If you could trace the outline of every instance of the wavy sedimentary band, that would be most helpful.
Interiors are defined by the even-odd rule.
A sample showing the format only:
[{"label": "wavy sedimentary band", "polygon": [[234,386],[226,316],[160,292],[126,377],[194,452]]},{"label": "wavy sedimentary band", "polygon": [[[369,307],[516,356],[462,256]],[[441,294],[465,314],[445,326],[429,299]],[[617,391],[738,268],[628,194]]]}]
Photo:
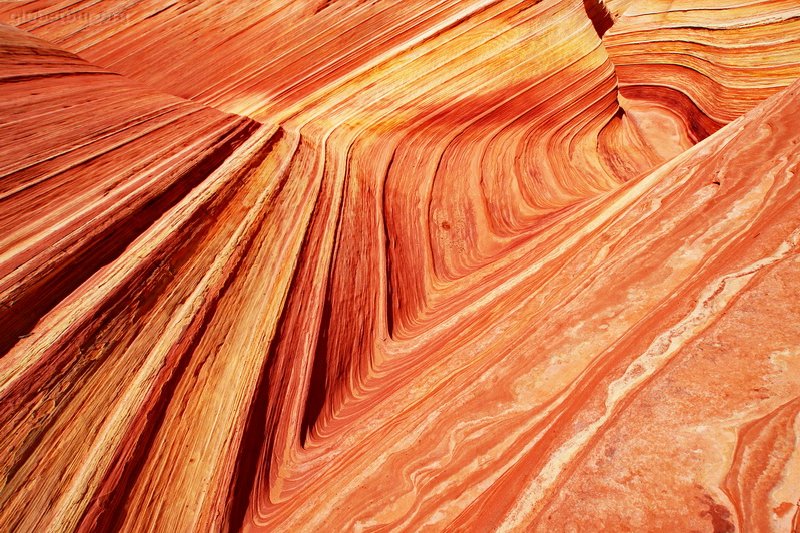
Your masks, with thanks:
[{"label": "wavy sedimentary band", "polygon": [[[723,488],[736,447],[736,431],[790,401],[781,445],[791,450],[796,439],[798,332],[789,326],[759,341],[759,350],[747,349],[747,337],[784,315],[797,313],[790,280],[796,276],[798,238],[796,125],[788,112],[798,101],[798,87],[653,174],[591,203],[505,261],[502,278],[487,293],[464,303],[442,323],[428,326],[401,340],[378,334],[369,367],[353,392],[352,379],[339,385],[339,404],[318,418],[303,447],[284,443],[254,463],[267,469],[252,491],[252,521],[266,527],[348,528],[371,525],[405,529],[457,527],[549,528],[548,523],[604,524],[673,524],[682,515],[681,529],[699,528],[723,515],[728,522],[760,508],[736,509]],[[785,453],[761,498],[784,514],[768,515],[774,527],[791,519],[797,454]],[[280,338],[294,348],[294,313],[308,313],[301,307],[286,319]],[[333,302],[322,313],[323,322],[338,311]],[[274,381],[290,390],[295,387],[282,376]],[[578,223],[581,231],[566,231],[562,225]],[[337,383],[319,380],[321,390]]]},{"label": "wavy sedimentary band", "polygon": [[6,27],[1,30],[4,39],[3,118],[0,134],[6,142],[0,158],[0,222],[3,228],[0,294],[6,305],[0,313],[4,326],[0,336],[0,349],[5,352],[30,330],[37,320],[121,251],[235,150],[258,127],[257,123],[141,88],[120,77],[26,38]]},{"label": "wavy sedimentary band", "polygon": [[[797,301],[800,240],[800,81],[789,86],[800,63],[792,2],[716,3],[713,25],[704,9],[665,2],[591,1],[246,2],[111,2],[39,0],[0,8],[0,18],[22,28],[0,27],[0,438],[0,529],[18,531],[680,530],[792,531],[800,519],[800,312]],[[763,76],[744,68],[763,52]],[[672,54],[676,41],[693,52]],[[697,21],[720,27],[711,35]]]},{"label": "wavy sedimentary band", "polygon": [[694,141],[703,138],[747,111],[768,96],[787,86],[800,76],[797,58],[800,53],[800,5],[793,1],[736,0],[678,1],[649,0],[631,3],[604,37],[606,48],[617,69],[622,95],[661,108],[666,108],[681,115]]}]

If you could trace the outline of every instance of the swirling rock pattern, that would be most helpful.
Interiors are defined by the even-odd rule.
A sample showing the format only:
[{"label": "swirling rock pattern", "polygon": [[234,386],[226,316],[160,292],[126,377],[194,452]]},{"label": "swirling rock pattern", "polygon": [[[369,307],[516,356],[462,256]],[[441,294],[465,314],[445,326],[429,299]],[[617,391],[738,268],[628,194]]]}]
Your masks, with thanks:
[{"label": "swirling rock pattern", "polygon": [[795,1],[476,0],[191,2],[39,0],[0,6],[0,298],[0,531],[797,531],[800,523],[800,128],[800,9]]}]

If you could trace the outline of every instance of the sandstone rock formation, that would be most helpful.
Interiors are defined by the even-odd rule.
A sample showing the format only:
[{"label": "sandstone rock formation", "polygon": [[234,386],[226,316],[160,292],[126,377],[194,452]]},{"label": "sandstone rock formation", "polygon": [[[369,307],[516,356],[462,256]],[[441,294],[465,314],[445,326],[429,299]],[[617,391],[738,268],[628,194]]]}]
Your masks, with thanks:
[{"label": "sandstone rock formation", "polygon": [[37,0],[0,5],[0,531],[799,531],[800,511],[800,81],[800,5],[794,0],[540,0],[270,0],[243,2],[124,0]]}]

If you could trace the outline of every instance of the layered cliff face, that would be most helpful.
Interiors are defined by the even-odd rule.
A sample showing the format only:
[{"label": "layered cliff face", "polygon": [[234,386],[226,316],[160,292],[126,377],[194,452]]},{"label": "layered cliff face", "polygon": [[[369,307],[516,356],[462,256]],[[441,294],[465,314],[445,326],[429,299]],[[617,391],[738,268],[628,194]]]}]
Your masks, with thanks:
[{"label": "layered cliff face", "polygon": [[800,6],[794,1],[357,1],[166,2],[37,0],[0,6],[0,250],[0,530],[249,531],[453,530],[474,531],[794,531],[800,520],[800,176]]},{"label": "layered cliff face", "polygon": [[766,2],[759,0],[646,0],[631,3],[605,37],[607,50],[617,68],[622,95],[654,107],[668,109],[680,115],[691,138],[695,140],[701,139],[748,111],[766,97],[787,86],[800,76],[797,58],[800,53],[800,4],[793,1]]}]

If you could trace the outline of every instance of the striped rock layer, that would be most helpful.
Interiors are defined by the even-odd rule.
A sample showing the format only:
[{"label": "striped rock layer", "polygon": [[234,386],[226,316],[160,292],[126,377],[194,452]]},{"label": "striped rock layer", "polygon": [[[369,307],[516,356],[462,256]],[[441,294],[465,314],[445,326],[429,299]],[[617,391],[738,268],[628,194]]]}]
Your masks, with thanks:
[{"label": "striped rock layer", "polygon": [[243,2],[127,0],[37,0],[0,5],[0,531],[800,531],[800,81],[800,4],[795,0],[270,0]]}]

